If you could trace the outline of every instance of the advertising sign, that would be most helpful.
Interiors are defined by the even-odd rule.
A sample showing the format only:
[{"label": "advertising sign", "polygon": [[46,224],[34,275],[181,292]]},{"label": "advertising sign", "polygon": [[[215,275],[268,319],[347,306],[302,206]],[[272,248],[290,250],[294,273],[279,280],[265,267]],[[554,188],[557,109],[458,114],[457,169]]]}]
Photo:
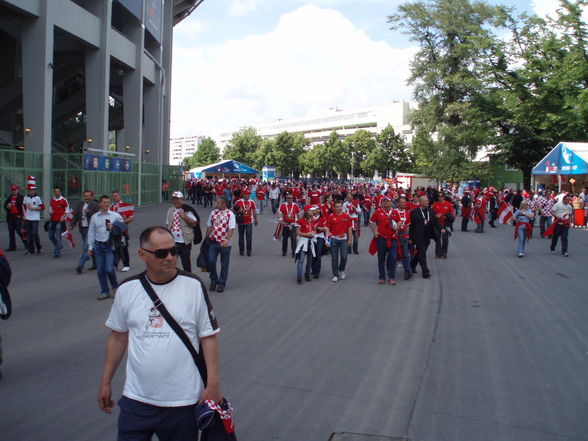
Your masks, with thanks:
[{"label": "advertising sign", "polygon": [[275,180],[276,178],[275,167],[269,166],[264,166],[262,169],[262,180],[268,181],[269,180]]},{"label": "advertising sign", "polygon": [[84,170],[93,171],[105,171],[126,172],[130,172],[132,168],[130,159],[117,158],[88,154],[84,154]]},{"label": "advertising sign", "polygon": [[163,15],[163,0],[145,0],[145,18],[144,22],[146,30],[160,43],[162,39]]}]

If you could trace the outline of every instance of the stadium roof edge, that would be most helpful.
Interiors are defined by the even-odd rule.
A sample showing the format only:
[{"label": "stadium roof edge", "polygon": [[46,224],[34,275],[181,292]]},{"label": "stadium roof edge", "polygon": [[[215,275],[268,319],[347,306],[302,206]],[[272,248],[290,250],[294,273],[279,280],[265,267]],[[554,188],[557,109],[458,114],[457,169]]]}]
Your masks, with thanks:
[{"label": "stadium roof edge", "polygon": [[173,11],[173,25],[175,26],[192,13],[204,0],[174,0]]}]

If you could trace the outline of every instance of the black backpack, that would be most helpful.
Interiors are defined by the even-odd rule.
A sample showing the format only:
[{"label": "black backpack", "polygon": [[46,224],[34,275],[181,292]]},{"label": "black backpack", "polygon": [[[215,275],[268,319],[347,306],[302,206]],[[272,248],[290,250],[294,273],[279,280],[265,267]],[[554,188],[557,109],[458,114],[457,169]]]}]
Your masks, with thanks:
[{"label": "black backpack", "polygon": [[193,228],[194,232],[194,236],[193,245],[197,245],[202,242],[203,237],[202,234],[200,223],[200,218],[198,214],[194,208],[186,204],[185,203],[182,207],[182,209],[186,212],[191,212],[195,217],[198,222],[196,226],[194,227]]},{"label": "black backpack", "polygon": [[10,282],[12,273],[9,263],[4,255],[0,254],[0,305],[1,303],[0,312],[0,319],[6,320],[10,317],[12,310],[10,295],[8,290],[8,286]]}]

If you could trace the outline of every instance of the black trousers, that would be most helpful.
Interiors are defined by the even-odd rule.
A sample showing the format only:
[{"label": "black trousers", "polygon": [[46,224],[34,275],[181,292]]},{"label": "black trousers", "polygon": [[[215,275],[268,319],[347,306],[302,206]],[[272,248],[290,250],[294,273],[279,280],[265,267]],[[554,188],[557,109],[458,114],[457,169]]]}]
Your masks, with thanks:
[{"label": "black trousers", "polygon": [[[123,262],[123,267],[130,267],[130,257],[128,249],[129,239],[130,239],[126,231],[123,235],[125,245],[115,246],[115,261],[114,266],[117,267],[120,260]],[[120,241],[117,242],[120,243]]]},{"label": "black trousers", "polygon": [[182,265],[183,270],[187,272],[192,272],[191,265],[191,256],[192,244],[178,243],[176,242],[175,244],[178,249],[178,254],[180,258]]},{"label": "black trousers", "polygon": [[26,249],[26,243],[22,231],[21,232],[22,226],[22,218],[9,215],[7,222],[9,237],[9,249],[12,250],[16,248],[16,235],[17,233]]},{"label": "black trousers", "polygon": [[448,251],[449,233],[447,232],[445,233],[441,233],[440,239],[435,242],[436,245],[435,250],[436,257],[441,257],[446,256]]},{"label": "black trousers", "polygon": [[411,268],[413,272],[416,270],[417,264],[421,267],[423,275],[427,275],[431,273],[430,272],[427,263],[426,255],[428,247],[430,243],[430,239],[426,238],[420,240],[415,243],[416,250],[416,254],[412,257],[411,264]]},{"label": "black trousers", "polygon": [[461,231],[468,231],[467,228],[469,222],[469,218],[467,217],[462,217],[461,227]]},{"label": "black trousers", "polygon": [[252,234],[253,226],[252,222],[247,224],[238,224],[238,237],[239,251],[240,255],[243,255],[245,250],[245,240],[246,242],[246,250],[248,255],[251,255],[252,251]]},{"label": "black trousers", "polygon": [[296,230],[293,226],[291,228],[284,226],[282,233],[282,253],[284,256],[287,252],[288,244],[288,239],[291,243],[291,252],[293,257],[295,252],[296,246]]}]

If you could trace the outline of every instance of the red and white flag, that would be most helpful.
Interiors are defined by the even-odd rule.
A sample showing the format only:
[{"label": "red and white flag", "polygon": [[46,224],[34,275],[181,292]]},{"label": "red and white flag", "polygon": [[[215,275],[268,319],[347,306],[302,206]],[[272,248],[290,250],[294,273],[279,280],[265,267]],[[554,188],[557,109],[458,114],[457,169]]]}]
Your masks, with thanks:
[{"label": "red and white flag", "polygon": [[62,233],[62,239],[66,240],[72,248],[76,246],[75,245],[73,239],[73,235],[70,230],[67,230]]},{"label": "red and white flag", "polygon": [[512,206],[504,202],[502,202],[499,208],[498,213],[498,219],[500,223],[504,224],[508,224],[513,215],[513,211]]}]

